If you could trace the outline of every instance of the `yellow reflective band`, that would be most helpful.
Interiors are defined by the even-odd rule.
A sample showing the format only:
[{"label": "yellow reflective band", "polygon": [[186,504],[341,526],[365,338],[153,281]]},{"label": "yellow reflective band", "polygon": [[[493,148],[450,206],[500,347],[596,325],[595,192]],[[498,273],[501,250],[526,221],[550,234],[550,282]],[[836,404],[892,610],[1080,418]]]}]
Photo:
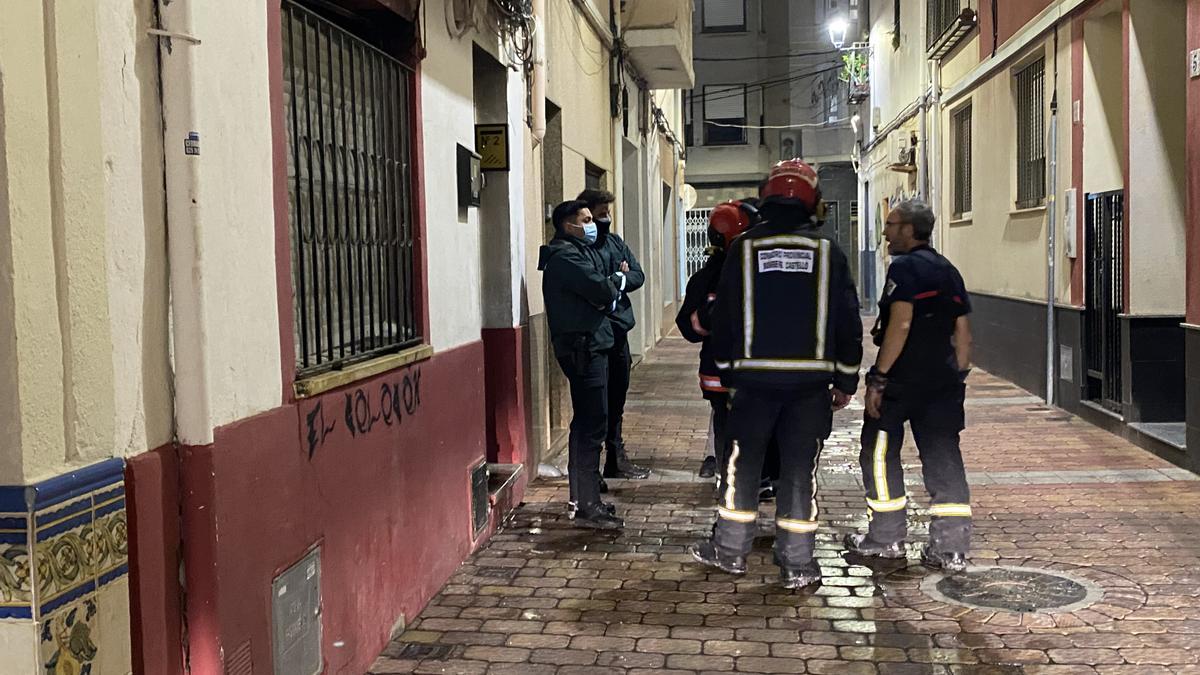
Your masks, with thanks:
[{"label": "yellow reflective band", "polygon": [[970,505],[966,504],[939,504],[933,505],[929,508],[930,515],[936,517],[971,517],[972,513]]},{"label": "yellow reflective band", "polygon": [[821,246],[822,240],[819,240],[797,235],[778,235],[754,240],[753,244],[755,248],[784,244],[788,244],[807,247],[815,249]]},{"label": "yellow reflective band", "polygon": [[757,517],[757,512],[741,511],[730,509],[723,507],[718,507],[718,513],[719,517],[729,520],[742,523],[752,523],[756,521]]},{"label": "yellow reflective band", "polygon": [[814,521],[818,520],[818,499],[817,471],[819,464],[821,455],[823,451],[824,442],[821,438],[817,440],[818,445],[816,454],[813,461],[813,468],[811,476],[811,493],[812,497],[811,502],[810,519]]},{"label": "yellow reflective band", "polygon": [[725,504],[725,508],[731,511],[736,511],[735,502],[735,485],[737,469],[737,462],[740,456],[740,446],[737,440],[732,441],[732,452],[727,464],[726,489],[724,497]]},{"label": "yellow reflective band", "polygon": [[860,365],[856,364],[850,364],[836,363],[835,367],[838,372],[851,375],[857,375],[860,370]]},{"label": "yellow reflective band", "polygon": [[777,518],[776,523],[777,527],[793,533],[804,533],[813,532],[817,530],[819,526],[818,522],[814,521],[805,521],[781,518]]},{"label": "yellow reflective band", "polygon": [[731,364],[727,361],[714,361],[717,368],[722,370],[729,369]]},{"label": "yellow reflective band", "polygon": [[826,331],[828,319],[829,271],[828,259],[829,255],[829,241],[821,240],[819,248],[817,302],[816,336],[816,343],[815,356],[819,359],[824,359],[826,346]]},{"label": "yellow reflective band", "polygon": [[879,501],[884,502],[891,500],[887,482],[887,472],[886,457],[888,442],[888,433],[881,430],[877,434],[877,439],[874,450],[873,461],[873,471],[876,495]]},{"label": "yellow reflective band", "polygon": [[869,508],[875,512],[892,512],[904,509],[907,505],[907,497],[903,496],[898,498],[887,500],[888,501],[873,500],[869,498],[866,500]]},{"label": "yellow reflective band", "polygon": [[744,356],[748,357],[752,356],[752,348],[754,333],[754,315],[755,311],[754,296],[754,270],[751,246],[743,246],[743,308]]}]

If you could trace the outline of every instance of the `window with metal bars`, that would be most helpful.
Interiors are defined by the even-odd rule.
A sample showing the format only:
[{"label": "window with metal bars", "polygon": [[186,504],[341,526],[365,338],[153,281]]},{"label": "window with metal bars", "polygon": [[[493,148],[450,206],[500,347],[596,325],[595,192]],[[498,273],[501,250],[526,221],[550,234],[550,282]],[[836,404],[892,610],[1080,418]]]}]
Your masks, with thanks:
[{"label": "window with metal bars", "polygon": [[927,22],[926,48],[932,48],[946,32],[952,28],[962,13],[962,0],[926,0]]},{"label": "window with metal bars", "polygon": [[1016,204],[1018,208],[1030,208],[1040,206],[1046,197],[1046,162],[1044,70],[1044,58],[1040,58],[1016,72],[1015,83],[1017,126],[1017,191]]},{"label": "window with metal bars", "polygon": [[953,157],[953,183],[954,215],[959,216],[972,211],[972,106],[968,105],[953,114],[952,127]]},{"label": "window with metal bars", "polygon": [[700,3],[702,24],[702,32],[741,32],[746,30],[746,0],[704,0]]},{"label": "window with metal bars", "polygon": [[302,6],[284,0],[282,35],[284,100],[288,139],[289,218],[295,315],[294,334],[298,375],[304,377],[400,350],[419,343],[414,286],[414,240],[412,174],[412,70],[387,53]]}]

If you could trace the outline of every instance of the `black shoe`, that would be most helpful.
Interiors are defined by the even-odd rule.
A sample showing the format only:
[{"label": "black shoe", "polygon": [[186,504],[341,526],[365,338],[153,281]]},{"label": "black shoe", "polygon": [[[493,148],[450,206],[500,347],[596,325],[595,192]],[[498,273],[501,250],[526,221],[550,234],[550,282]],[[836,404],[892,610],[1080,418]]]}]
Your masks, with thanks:
[{"label": "black shoe", "polygon": [[578,507],[573,518],[573,522],[576,527],[581,527],[602,530],[621,530],[624,525],[623,520],[617,517],[609,510],[609,505],[598,503]]},{"label": "black shoe", "polygon": [[741,575],[746,573],[746,560],[744,556],[730,556],[719,552],[711,541],[705,541],[687,548],[689,552],[697,562],[712,567],[730,574]]},{"label": "black shoe", "polygon": [[611,515],[615,516],[616,512],[616,508],[615,504],[611,503],[601,502],[601,506]]},{"label": "black shoe", "polygon": [[769,484],[765,484],[760,487],[759,496],[759,502],[768,502],[775,499],[775,490],[773,486]]},{"label": "black shoe", "polygon": [[843,540],[847,552],[861,556],[882,558],[891,560],[902,559],[906,557],[906,551],[904,542],[880,543],[873,540],[866,534],[847,534]]},{"label": "black shoe", "polygon": [[700,478],[711,478],[715,476],[716,470],[716,458],[713,456],[708,456],[703,461],[698,474]]},{"label": "black shoe", "polygon": [[630,461],[624,449],[614,450],[608,450],[608,456],[603,473],[603,477],[608,478],[631,479],[638,480],[648,478],[651,472],[649,469],[637,465]]},{"label": "black shoe", "polygon": [[966,570],[968,566],[968,562],[965,554],[958,552],[942,552],[934,551],[927,545],[922,553],[921,560],[924,565],[936,569],[941,569],[947,572],[954,573],[962,572]]},{"label": "black shoe", "polygon": [[797,568],[780,567],[780,581],[782,586],[787,589],[799,589],[821,581],[822,575],[819,565],[814,560]]},{"label": "black shoe", "polygon": [[606,482],[602,476],[599,482],[599,492],[602,494],[606,494],[609,492],[609,488]]}]

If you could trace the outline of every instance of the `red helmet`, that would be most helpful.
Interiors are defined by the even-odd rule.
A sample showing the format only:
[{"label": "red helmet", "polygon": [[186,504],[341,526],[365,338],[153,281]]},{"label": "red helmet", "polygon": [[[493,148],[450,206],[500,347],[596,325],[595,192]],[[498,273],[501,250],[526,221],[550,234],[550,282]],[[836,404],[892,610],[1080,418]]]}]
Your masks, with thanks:
[{"label": "red helmet", "polygon": [[767,182],[762,191],[762,198],[774,197],[799,200],[811,213],[815,213],[821,199],[817,173],[810,165],[798,159],[780,161],[772,167]]},{"label": "red helmet", "polygon": [[741,201],[728,201],[717,205],[711,212],[709,221],[710,225],[710,235],[714,233],[720,237],[719,242],[716,238],[709,236],[714,244],[723,248],[748,229],[751,225],[750,215],[742,206]]}]

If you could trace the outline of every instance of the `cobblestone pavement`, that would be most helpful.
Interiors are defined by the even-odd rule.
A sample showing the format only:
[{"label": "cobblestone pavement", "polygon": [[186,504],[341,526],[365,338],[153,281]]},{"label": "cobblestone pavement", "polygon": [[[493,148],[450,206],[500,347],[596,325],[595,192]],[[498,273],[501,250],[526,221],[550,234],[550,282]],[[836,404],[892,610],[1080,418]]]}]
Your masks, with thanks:
[{"label": "cobblestone pavement", "polygon": [[612,481],[612,497],[627,523],[620,535],[573,529],[565,516],[566,480],[538,482],[506,528],[460,569],[427,608],[375,663],[371,673],[504,673],[542,675],[743,673],[950,674],[1200,674],[1200,485],[1195,477],[998,379],[977,371],[969,381],[968,424],[962,443],[971,477],[976,528],[971,573],[947,580],[917,564],[927,518],[914,447],[906,448],[905,461],[913,502],[909,560],[880,564],[845,558],[839,543],[842,534],[866,525],[857,461],[861,403],[838,414],[819,475],[822,521],[817,552],[826,578],[820,587],[791,592],[779,588],[770,556],[771,508],[765,507],[748,575],[740,578],[706,571],[693,563],[684,548],[707,534],[714,520],[712,484],[695,476],[707,435],[707,405],[697,397],[695,347],[670,338],[636,369],[631,389],[625,432],[634,459],[656,471],[648,481]]}]

